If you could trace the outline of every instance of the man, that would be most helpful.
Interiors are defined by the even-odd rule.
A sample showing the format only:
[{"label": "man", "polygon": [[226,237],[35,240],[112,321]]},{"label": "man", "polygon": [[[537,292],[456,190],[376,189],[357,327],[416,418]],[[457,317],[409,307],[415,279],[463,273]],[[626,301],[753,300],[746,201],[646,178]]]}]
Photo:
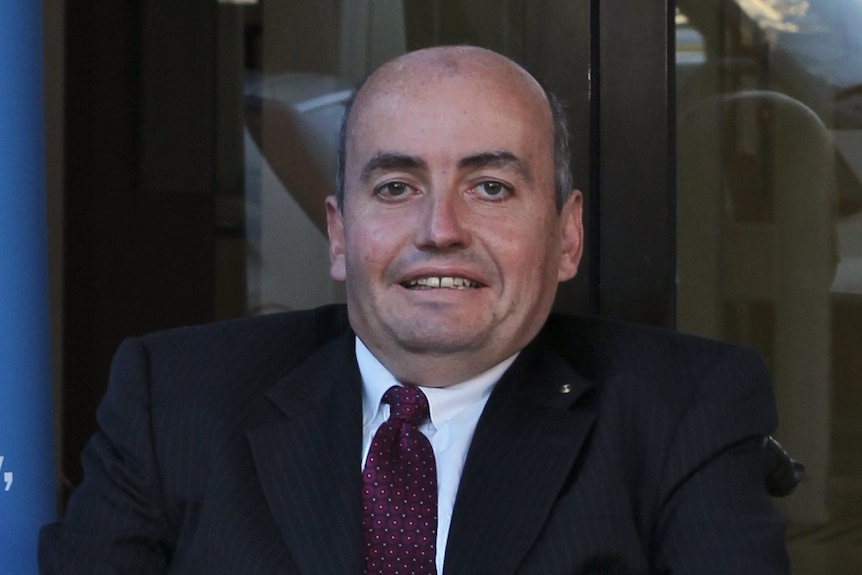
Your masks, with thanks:
[{"label": "man", "polygon": [[[345,120],[338,194],[326,201],[333,278],[347,282],[347,306],[176,330],[123,343],[113,364],[111,385],[98,414],[101,428],[83,455],[86,479],[73,496],[64,523],[43,532],[42,569],[46,573],[431,573],[460,574],[665,573],[788,573],[783,524],[765,494],[761,440],[776,424],[768,375],[753,352],[648,328],[549,315],[557,283],[575,275],[582,249],[581,196],[569,183],[562,115],[537,82],[514,62],[477,47],[442,47],[411,53],[382,66],[362,85]],[[428,490],[437,494],[416,533],[373,516],[412,498],[425,506]],[[392,489],[378,484],[388,456],[399,458],[417,486]],[[404,400],[422,406],[430,403],[430,419],[391,425]],[[384,428],[402,433],[387,452],[377,448]],[[389,537],[393,571],[376,554]],[[411,397],[389,398],[391,386]]]}]

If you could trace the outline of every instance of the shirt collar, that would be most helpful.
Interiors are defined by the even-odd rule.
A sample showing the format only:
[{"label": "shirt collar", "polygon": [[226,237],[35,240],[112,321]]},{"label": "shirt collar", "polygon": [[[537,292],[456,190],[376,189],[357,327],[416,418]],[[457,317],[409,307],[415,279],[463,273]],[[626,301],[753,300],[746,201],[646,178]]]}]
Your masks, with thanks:
[{"label": "shirt collar", "polygon": [[[466,381],[443,388],[420,387],[428,399],[431,423],[438,429],[456,415],[464,408],[488,397],[496,383],[516,358],[518,353],[511,356],[477,376]],[[355,353],[363,384],[363,427],[375,418],[381,408],[382,395],[393,385],[401,385],[382,363],[372,354],[360,339],[355,337]]]}]

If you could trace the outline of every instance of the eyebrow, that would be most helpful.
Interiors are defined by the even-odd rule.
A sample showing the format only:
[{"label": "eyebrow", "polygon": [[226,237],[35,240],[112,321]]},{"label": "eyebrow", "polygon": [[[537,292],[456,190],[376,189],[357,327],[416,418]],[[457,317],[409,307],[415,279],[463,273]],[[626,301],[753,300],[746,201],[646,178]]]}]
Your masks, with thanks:
[{"label": "eyebrow", "polygon": [[[459,169],[476,169],[489,167],[496,168],[507,168],[513,170],[528,182],[533,182],[533,176],[528,167],[519,157],[512,153],[504,150],[483,152],[464,157],[458,163]],[[375,171],[400,169],[405,170],[428,169],[428,165],[421,157],[391,152],[379,152],[364,165],[361,175],[361,181],[367,182]]]},{"label": "eyebrow", "polygon": [[361,181],[365,182],[368,181],[373,173],[380,170],[403,169],[427,169],[427,163],[421,158],[404,154],[384,152],[379,152],[368,161],[363,168],[361,175]]},{"label": "eyebrow", "polygon": [[465,157],[459,161],[459,169],[470,168],[474,169],[487,167],[512,169],[528,182],[533,182],[533,177],[527,165],[519,158],[510,152],[504,150],[498,151],[484,152]]}]

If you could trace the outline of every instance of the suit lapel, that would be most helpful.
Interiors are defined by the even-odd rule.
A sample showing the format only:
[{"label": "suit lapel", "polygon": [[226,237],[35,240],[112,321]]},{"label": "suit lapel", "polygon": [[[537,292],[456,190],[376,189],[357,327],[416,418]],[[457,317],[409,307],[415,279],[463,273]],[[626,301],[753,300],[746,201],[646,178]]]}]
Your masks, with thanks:
[{"label": "suit lapel", "polygon": [[256,468],[268,503],[290,551],[304,575],[325,575],[335,573],[360,573],[362,568],[361,497],[361,384],[355,360],[352,333],[347,333],[320,350],[268,391],[267,396],[283,413],[272,422],[265,423],[247,432]]},{"label": "suit lapel", "polygon": [[525,349],[512,367],[497,385],[478,423],[461,479],[448,539],[444,571],[446,575],[489,573],[504,575],[513,573],[535,541],[572,469],[596,417],[591,383],[552,352],[542,351],[533,347]]}]

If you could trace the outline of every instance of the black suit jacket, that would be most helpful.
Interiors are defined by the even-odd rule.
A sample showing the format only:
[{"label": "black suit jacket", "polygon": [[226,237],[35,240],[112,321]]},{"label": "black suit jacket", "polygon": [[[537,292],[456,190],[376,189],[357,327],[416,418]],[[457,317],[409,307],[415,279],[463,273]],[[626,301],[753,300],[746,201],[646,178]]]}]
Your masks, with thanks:
[{"label": "black suit jacket", "polygon": [[[444,575],[601,573],[754,574],[788,573],[783,524],[764,491],[762,436],[772,431],[776,418],[768,375],[754,352],[659,330],[594,320],[552,316],[538,337],[522,353],[498,383],[478,423],[463,472],[447,546]],[[98,412],[101,429],[84,451],[85,480],[73,495],[64,522],[43,528],[40,555],[41,573],[303,574],[326,575],[362,573],[363,558],[360,507],[361,457],[361,384],[344,307],[335,307],[175,330],[124,342],[114,361],[109,389]]]}]

